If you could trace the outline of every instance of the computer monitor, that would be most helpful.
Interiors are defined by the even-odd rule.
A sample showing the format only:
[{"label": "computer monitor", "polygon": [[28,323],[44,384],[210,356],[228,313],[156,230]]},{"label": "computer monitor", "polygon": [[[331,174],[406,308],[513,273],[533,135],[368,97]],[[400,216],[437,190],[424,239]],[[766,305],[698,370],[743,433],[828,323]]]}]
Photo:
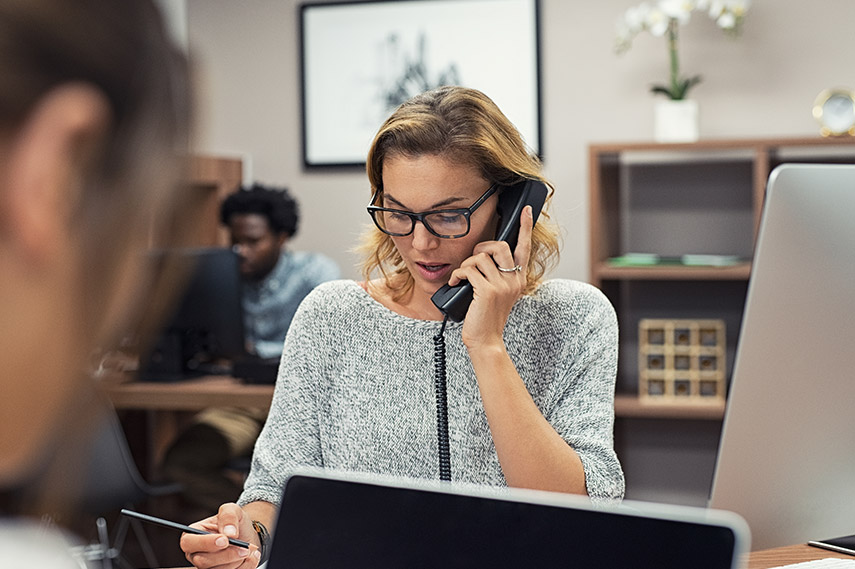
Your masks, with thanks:
[{"label": "computer monitor", "polygon": [[139,378],[150,381],[172,381],[200,375],[232,373],[230,362],[246,355],[239,261],[237,254],[228,248],[189,248],[151,252],[151,262],[160,263],[174,259],[185,283],[183,292],[179,294],[173,310],[169,311],[151,347],[141,358]]},{"label": "computer monitor", "polygon": [[762,549],[855,533],[855,361],[852,357],[855,334],[855,165],[784,164],[775,169],[770,176],[736,357],[709,506],[734,511],[746,519],[751,529],[753,548]]}]

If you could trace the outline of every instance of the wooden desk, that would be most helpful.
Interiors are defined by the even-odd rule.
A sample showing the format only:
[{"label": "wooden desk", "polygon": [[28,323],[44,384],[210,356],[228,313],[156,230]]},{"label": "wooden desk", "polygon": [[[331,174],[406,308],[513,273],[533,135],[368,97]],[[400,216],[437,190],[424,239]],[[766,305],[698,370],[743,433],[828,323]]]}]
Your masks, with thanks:
[{"label": "wooden desk", "polygon": [[855,560],[855,557],[803,544],[794,545],[753,552],[749,554],[747,562],[746,569],[768,569],[784,565],[827,558],[839,558]]},{"label": "wooden desk", "polygon": [[[747,562],[744,569],[770,569],[784,565],[832,557],[837,558],[855,559],[855,557],[809,546],[804,544],[800,544],[753,552],[748,555]],[[193,569],[181,567],[176,569]]]},{"label": "wooden desk", "polygon": [[205,376],[199,378],[169,383],[165,382],[110,381],[102,388],[117,409],[137,409],[159,411],[198,411],[211,407],[229,406],[233,407],[269,409],[273,391],[273,385],[245,384],[235,378],[223,376]]},{"label": "wooden desk", "polygon": [[117,410],[145,410],[149,418],[145,463],[151,477],[155,470],[168,446],[192,414],[210,407],[235,407],[269,409],[274,389],[273,385],[246,384],[235,378],[224,376],[206,376],[198,378],[175,382],[140,382],[122,378],[106,380],[101,384],[101,388]]}]

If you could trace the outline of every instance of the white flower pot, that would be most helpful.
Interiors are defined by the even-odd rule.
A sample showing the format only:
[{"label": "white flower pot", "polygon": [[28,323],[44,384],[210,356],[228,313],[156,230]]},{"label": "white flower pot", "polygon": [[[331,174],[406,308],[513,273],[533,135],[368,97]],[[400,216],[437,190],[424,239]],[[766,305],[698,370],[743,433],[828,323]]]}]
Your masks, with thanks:
[{"label": "white flower pot", "polygon": [[698,105],[696,100],[657,100],[654,109],[654,140],[661,142],[693,142],[698,140]]}]

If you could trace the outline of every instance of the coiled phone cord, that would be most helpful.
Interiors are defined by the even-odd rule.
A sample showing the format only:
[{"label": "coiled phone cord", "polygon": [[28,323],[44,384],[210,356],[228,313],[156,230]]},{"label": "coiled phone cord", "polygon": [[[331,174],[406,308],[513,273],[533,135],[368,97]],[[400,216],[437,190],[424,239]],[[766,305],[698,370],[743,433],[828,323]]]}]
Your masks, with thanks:
[{"label": "coiled phone cord", "polygon": [[434,344],[435,387],[436,397],[438,450],[440,480],[451,481],[450,449],[449,439],[447,393],[446,370],[446,360],[444,332],[448,318],[446,314],[439,331],[433,338]]}]

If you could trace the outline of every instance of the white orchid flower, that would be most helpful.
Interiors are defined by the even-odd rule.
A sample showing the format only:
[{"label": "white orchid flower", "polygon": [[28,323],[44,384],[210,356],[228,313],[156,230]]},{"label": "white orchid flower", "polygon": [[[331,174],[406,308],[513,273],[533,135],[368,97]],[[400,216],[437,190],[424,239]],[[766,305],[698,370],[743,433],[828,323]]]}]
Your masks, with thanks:
[{"label": "white orchid flower", "polygon": [[694,8],[694,3],[690,0],[659,0],[658,7],[668,18],[677,20],[682,25],[688,23],[691,13]]},{"label": "white orchid flower", "polygon": [[618,54],[628,50],[637,34],[645,30],[657,37],[668,36],[668,44],[670,67],[668,85],[653,85],[650,90],[656,94],[663,94],[674,100],[681,100],[685,98],[689,90],[701,81],[700,75],[684,76],[680,74],[677,38],[677,27],[688,23],[692,12],[696,10],[706,12],[727,35],[735,36],[739,33],[743,19],[751,4],[751,0],[657,0],[655,5],[645,1],[634,7],[627,9],[622,18],[616,23],[616,38],[615,49]]},{"label": "white orchid flower", "polygon": [[636,33],[644,29],[648,14],[650,10],[650,6],[646,3],[643,3],[638,6],[628,9],[625,14],[624,21],[628,29]]},{"label": "white orchid flower", "polygon": [[724,0],[725,9],[729,12],[733,13],[737,18],[743,17],[749,8],[751,3],[751,0]]},{"label": "white orchid flower", "polygon": [[709,12],[710,17],[715,19],[717,25],[724,30],[730,32],[735,31],[750,5],[750,0],[713,0],[710,5]]},{"label": "white orchid flower", "polygon": [[717,20],[724,11],[724,0],[711,0],[708,4],[708,14],[711,19]]},{"label": "white orchid flower", "polygon": [[668,28],[670,18],[659,8],[652,8],[647,15],[645,26],[654,37],[663,37]]},{"label": "white orchid flower", "polygon": [[626,52],[631,46],[635,33],[627,27],[622,18],[616,24],[615,47],[615,51],[618,53]]},{"label": "white orchid flower", "polygon": [[725,30],[733,30],[736,26],[736,17],[733,13],[725,12],[716,20],[716,24],[721,28]]}]

